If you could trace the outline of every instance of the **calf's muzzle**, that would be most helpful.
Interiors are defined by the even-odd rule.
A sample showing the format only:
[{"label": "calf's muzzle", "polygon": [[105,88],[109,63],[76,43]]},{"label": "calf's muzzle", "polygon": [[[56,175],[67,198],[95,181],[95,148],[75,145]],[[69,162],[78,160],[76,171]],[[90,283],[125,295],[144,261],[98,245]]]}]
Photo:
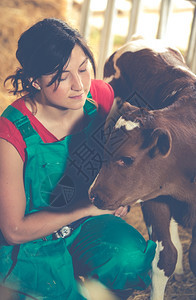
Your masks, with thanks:
[{"label": "calf's muzzle", "polygon": [[90,201],[97,207],[101,209],[102,208],[104,204],[103,200],[99,197],[99,195],[91,190],[89,194]]}]

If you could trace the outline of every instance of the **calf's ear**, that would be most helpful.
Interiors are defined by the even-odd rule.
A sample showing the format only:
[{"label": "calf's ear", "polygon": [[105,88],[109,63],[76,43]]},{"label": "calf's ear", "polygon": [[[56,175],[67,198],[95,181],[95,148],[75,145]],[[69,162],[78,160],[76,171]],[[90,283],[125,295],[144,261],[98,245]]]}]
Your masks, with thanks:
[{"label": "calf's ear", "polygon": [[169,156],[172,146],[172,138],[170,133],[168,130],[160,128],[156,128],[152,133],[151,138],[151,149],[149,150],[149,154],[152,158],[159,154],[160,154],[165,158]]}]

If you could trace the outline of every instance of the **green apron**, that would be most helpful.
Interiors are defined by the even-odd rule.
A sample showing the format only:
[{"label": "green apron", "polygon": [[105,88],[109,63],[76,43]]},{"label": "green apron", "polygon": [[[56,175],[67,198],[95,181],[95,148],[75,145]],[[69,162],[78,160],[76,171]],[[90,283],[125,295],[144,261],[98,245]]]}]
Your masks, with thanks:
[{"label": "green apron", "polygon": [[[24,172],[24,179],[26,199],[26,214],[41,210],[49,206],[69,206],[73,203],[75,199],[80,199],[79,195],[84,197],[87,196],[88,187],[92,181],[90,178],[91,173],[84,171],[85,175],[78,174],[78,170],[73,166],[73,162],[77,163],[78,156],[74,155],[70,156],[70,151],[79,149],[88,145],[87,151],[93,151],[91,143],[88,142],[89,130],[92,132],[92,128],[97,122],[100,122],[95,105],[87,100],[84,107],[84,112],[89,118],[89,123],[87,127],[79,133],[72,136],[67,136],[63,140],[53,143],[44,143],[36,131],[32,127],[28,118],[12,106],[9,106],[4,112],[2,116],[7,118],[14,123],[21,133],[26,143],[26,160]],[[47,237],[47,241],[40,240],[31,242],[14,247],[8,245],[0,247],[0,272],[1,280],[6,278],[3,283],[12,288],[28,294],[30,290],[37,299],[84,299],[78,295],[73,273],[73,264],[70,255],[66,255],[67,247],[62,239],[54,240],[52,236]],[[54,198],[51,197],[52,192],[67,168],[68,177],[63,177],[64,190],[60,187],[54,193]],[[36,294],[33,293],[36,286]],[[92,156],[97,155],[94,152]]]},{"label": "green apron", "polygon": [[[71,236],[64,239],[53,239],[53,234],[38,240],[15,246],[8,246],[1,235],[0,258],[0,283],[18,292],[16,299],[74,300],[85,299],[79,294],[75,277],[80,275],[97,278],[111,289],[118,290],[133,288],[143,289],[151,282],[148,274],[155,251],[155,244],[151,241],[146,242],[139,232],[119,218],[109,215],[88,218],[74,230]],[[94,104],[86,100],[84,111],[88,119],[88,125],[81,132],[66,137],[62,140],[54,143],[44,143],[31,125],[28,118],[12,106],[8,106],[2,115],[14,123],[21,133],[27,145],[24,172],[24,181],[26,197],[26,214],[42,210],[48,207],[62,207],[71,210],[81,206],[88,205],[88,189],[101,167],[103,144],[103,129],[104,119],[100,117]],[[127,243],[128,239],[132,243]]]}]

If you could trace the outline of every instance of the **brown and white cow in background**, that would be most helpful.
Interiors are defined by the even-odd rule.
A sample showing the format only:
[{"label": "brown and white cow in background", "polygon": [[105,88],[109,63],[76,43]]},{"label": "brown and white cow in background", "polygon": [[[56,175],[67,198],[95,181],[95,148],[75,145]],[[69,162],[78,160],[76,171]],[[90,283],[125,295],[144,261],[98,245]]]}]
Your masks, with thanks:
[{"label": "brown and white cow in background", "polygon": [[[182,259],[182,249],[178,234],[178,223],[185,227],[192,228],[192,241],[189,253],[190,268],[196,276],[196,77],[186,65],[184,59],[178,50],[164,46],[160,40],[149,42],[143,39],[138,39],[130,42],[115,52],[108,60],[105,65],[104,74],[105,80],[111,84],[117,97],[122,100],[117,100],[108,118],[107,130],[112,125],[112,129],[105,147],[106,159],[100,172],[89,190],[89,196],[93,203],[103,209],[115,209],[121,205],[134,204],[141,198],[144,218],[148,229],[150,238],[157,243],[157,249],[152,268],[152,285],[151,300],[160,300],[164,299],[164,291],[168,279],[174,272],[179,275],[183,274]],[[139,108],[146,106],[150,110]]]}]

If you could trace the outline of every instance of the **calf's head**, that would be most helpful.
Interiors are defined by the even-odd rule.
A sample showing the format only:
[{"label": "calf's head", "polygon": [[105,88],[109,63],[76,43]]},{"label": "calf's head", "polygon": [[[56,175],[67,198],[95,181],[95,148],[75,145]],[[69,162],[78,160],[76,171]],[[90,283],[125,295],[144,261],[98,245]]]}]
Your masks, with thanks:
[{"label": "calf's head", "polygon": [[117,121],[113,128],[105,146],[105,159],[101,169],[98,175],[89,189],[89,197],[94,204],[100,208],[105,209],[115,209],[122,205],[130,204],[135,202],[140,199],[144,201],[155,197],[163,193],[165,183],[168,177],[168,163],[165,162],[170,159],[170,154],[172,146],[172,140],[170,132],[163,128],[155,127],[155,111],[148,111],[131,106],[126,104],[126,111]]}]

